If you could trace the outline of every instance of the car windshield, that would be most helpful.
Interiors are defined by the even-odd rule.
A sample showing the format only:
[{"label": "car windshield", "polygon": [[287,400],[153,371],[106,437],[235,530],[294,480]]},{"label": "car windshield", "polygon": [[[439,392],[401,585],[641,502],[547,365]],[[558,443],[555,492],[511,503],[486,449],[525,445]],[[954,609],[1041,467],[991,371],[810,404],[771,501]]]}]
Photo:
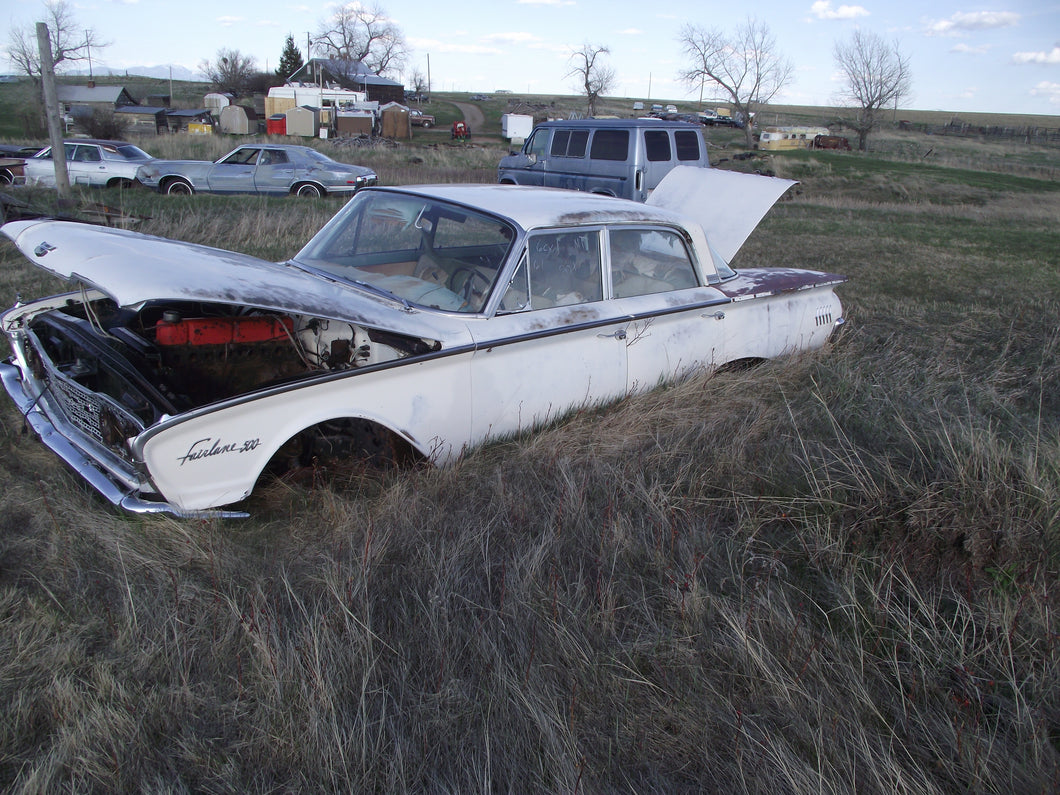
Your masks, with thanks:
[{"label": "car windshield", "polygon": [[516,232],[507,222],[480,212],[429,197],[394,192],[369,190],[357,194],[335,218],[325,226],[293,260],[294,264],[376,290],[386,291],[398,301],[449,311],[476,313],[483,309],[505,263]]}]

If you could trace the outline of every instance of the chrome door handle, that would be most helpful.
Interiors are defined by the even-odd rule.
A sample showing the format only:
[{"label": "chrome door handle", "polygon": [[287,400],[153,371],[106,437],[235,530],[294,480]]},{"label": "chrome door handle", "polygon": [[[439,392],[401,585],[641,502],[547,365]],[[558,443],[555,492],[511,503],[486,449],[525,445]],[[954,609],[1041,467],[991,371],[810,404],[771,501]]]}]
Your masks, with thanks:
[{"label": "chrome door handle", "polygon": [[725,318],[725,314],[722,310],[718,310],[711,314],[704,314],[700,316],[703,318],[712,318],[718,320],[722,320]]},{"label": "chrome door handle", "polygon": [[625,329],[619,329],[610,334],[598,334],[597,336],[600,338],[612,338],[618,340],[625,340],[627,335]]}]

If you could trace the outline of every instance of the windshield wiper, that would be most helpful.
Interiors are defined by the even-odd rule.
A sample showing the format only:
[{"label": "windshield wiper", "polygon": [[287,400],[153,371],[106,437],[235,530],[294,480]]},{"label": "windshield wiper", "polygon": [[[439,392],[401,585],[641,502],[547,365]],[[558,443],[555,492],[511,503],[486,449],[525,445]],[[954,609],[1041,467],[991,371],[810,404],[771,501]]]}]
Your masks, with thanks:
[{"label": "windshield wiper", "polygon": [[411,311],[412,307],[408,300],[382,288],[361,280],[352,280],[352,283],[368,291],[381,297],[386,298],[401,303],[405,309]]},{"label": "windshield wiper", "polygon": [[391,292],[363,280],[346,278],[322,269],[316,268],[292,259],[284,263],[302,271],[334,283],[353,284],[377,296],[399,303],[408,311],[412,311],[412,307],[408,300]]}]

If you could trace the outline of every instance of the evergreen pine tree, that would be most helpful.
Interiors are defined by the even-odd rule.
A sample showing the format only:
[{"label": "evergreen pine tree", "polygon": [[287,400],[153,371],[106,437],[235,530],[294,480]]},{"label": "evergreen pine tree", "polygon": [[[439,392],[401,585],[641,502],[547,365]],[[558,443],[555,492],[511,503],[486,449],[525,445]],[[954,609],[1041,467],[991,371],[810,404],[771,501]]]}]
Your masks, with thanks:
[{"label": "evergreen pine tree", "polygon": [[289,34],[286,40],[276,72],[276,76],[282,83],[291,75],[302,67],[304,63],[302,55],[300,51],[296,46],[292,35]]}]

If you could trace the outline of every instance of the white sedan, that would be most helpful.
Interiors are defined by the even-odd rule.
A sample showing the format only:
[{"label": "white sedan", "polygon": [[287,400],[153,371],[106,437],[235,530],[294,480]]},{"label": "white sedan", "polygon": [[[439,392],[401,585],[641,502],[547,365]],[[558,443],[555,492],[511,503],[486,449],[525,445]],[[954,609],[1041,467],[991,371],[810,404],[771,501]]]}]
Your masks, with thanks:
[{"label": "white sedan", "polygon": [[56,221],[13,221],[2,229],[34,264],[80,285],[77,291],[15,306],[0,318],[14,354],[0,369],[6,389],[42,439],[113,503],[138,512],[165,511],[180,516],[245,514],[224,507],[245,499],[265,473],[357,462],[450,461],[469,445],[536,425],[580,405],[602,403],[694,371],[823,346],[843,317],[834,289],[844,277],[797,268],[733,270],[727,262],[791,181],[680,166],[656,189],[648,205],[578,192],[499,185],[452,185],[361,190],[291,261],[280,263],[120,230]]},{"label": "white sedan", "polygon": [[[67,171],[71,184],[99,187],[129,187],[134,184],[139,167],[152,160],[152,156],[135,145],[120,141],[89,139],[78,139],[64,142],[64,151]],[[35,184],[54,187],[56,183],[55,167],[51,147],[46,147],[25,161],[24,172],[27,184]]]}]

